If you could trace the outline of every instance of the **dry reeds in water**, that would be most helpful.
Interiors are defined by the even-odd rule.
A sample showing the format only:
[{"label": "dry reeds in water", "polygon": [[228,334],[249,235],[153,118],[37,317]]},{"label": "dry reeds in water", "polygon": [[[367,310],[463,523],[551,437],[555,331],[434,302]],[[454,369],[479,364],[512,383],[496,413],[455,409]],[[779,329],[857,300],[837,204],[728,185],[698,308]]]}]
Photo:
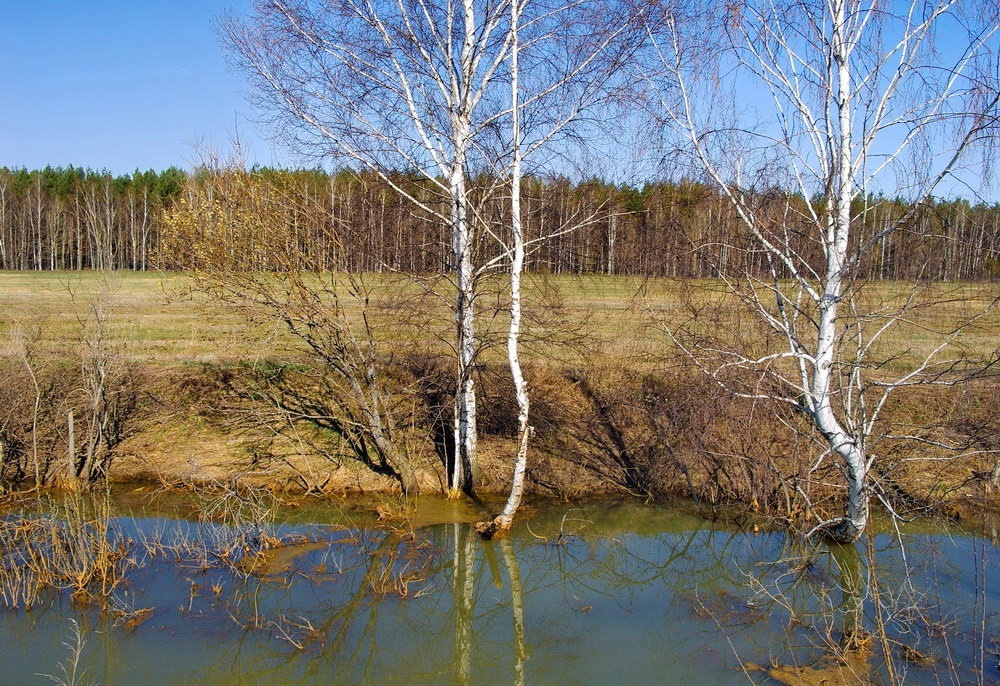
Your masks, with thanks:
[{"label": "dry reeds in water", "polygon": [[36,515],[17,515],[0,521],[0,601],[8,608],[30,610],[37,602],[41,593],[47,589],[69,592],[77,602],[105,602],[123,580],[132,543],[117,530],[110,515],[110,499],[107,495],[90,500],[76,493],[61,504],[39,503],[50,512]]}]

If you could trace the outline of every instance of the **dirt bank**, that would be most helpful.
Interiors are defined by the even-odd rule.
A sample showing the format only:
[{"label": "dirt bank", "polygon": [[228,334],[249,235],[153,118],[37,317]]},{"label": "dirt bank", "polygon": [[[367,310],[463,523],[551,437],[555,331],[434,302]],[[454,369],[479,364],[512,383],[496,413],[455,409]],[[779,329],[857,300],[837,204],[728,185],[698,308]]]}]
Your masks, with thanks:
[{"label": "dirt bank", "polygon": [[[804,421],[793,412],[734,398],[694,370],[677,369],[644,374],[595,367],[557,372],[548,366],[530,369],[534,398],[532,422],[536,430],[531,449],[528,491],[567,499],[608,493],[645,498],[680,494],[706,504],[736,503],[749,510],[797,521],[805,516],[807,497],[820,513],[839,511],[840,503],[838,464],[824,458]],[[391,474],[379,473],[355,459],[336,432],[310,420],[292,419],[244,392],[260,376],[260,367],[211,365],[150,367],[141,370],[146,381],[127,435],[115,448],[109,476],[114,480],[189,481],[233,478],[299,492],[397,492],[400,484]],[[884,440],[875,462],[876,488],[881,498],[902,513],[932,510],[952,514],[998,507],[997,491],[988,484],[995,457],[985,452],[1000,447],[995,396],[999,388],[995,379],[927,394],[912,393],[888,409],[894,424],[935,421],[937,435],[968,447],[962,455]],[[502,370],[486,368],[480,378],[480,493],[502,493],[508,486],[513,448],[513,408]],[[395,436],[416,466],[422,493],[442,492],[446,481],[442,448],[434,442],[444,408],[425,390],[422,404],[410,406]],[[412,391],[413,360],[401,362],[395,382]]]}]

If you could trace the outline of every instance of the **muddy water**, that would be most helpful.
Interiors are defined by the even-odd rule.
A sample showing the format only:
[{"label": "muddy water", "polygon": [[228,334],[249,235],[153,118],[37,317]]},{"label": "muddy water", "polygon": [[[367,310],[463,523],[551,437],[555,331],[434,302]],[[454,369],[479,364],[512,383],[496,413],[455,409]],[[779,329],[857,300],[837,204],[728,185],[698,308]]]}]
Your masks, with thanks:
[{"label": "muddy water", "polygon": [[265,518],[216,512],[205,504],[151,502],[133,497],[116,501],[110,536],[128,544],[127,573],[105,608],[74,601],[67,592],[45,591],[31,609],[0,609],[0,684],[71,682],[77,645],[76,684],[633,684],[846,683],[859,676],[876,683],[973,683],[998,679],[996,650],[1000,649],[998,549],[987,536],[931,527],[876,535],[852,548],[808,548],[779,533],[748,533],[666,508],[631,504],[535,505],[507,540],[480,541],[467,525],[481,514],[472,506],[425,499],[406,521],[391,504],[381,507],[391,526],[373,527],[376,519],[352,503],[272,511]]}]

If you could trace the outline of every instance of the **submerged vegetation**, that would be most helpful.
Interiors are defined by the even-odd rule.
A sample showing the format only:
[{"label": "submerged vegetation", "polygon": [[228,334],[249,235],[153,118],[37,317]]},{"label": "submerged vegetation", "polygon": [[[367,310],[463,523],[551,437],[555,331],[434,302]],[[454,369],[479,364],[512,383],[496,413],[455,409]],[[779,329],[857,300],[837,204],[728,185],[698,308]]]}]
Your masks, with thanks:
[{"label": "submerged vegetation", "polygon": [[[4,521],[21,532],[7,538],[0,563],[4,674],[22,684],[41,674],[77,674],[86,683],[118,683],[128,675],[156,685],[207,672],[216,683],[279,683],[290,678],[357,683],[563,682],[571,664],[578,664],[580,683],[607,683],[616,673],[729,684],[770,677],[777,683],[915,683],[963,682],[987,671],[995,618],[987,612],[995,592],[975,583],[997,565],[995,548],[981,534],[908,527],[894,534],[880,522],[863,548],[815,545],[774,532],[751,533],[655,505],[589,500],[576,505],[531,500],[530,520],[499,541],[481,541],[468,524],[483,514],[450,501],[421,498],[342,501],[337,507],[307,497],[281,502],[269,490],[238,481],[156,489],[137,486],[49,500]],[[414,672],[404,661],[420,653],[422,669]],[[17,651],[23,640],[52,650]]]},{"label": "submerged vegetation", "polygon": [[39,602],[40,595],[48,589],[69,594],[75,602],[106,604],[123,580],[127,568],[136,563],[130,557],[134,543],[121,535],[111,520],[110,503],[106,498],[91,498],[75,494],[56,504],[53,500],[40,500],[35,506],[47,510],[44,514],[23,513],[5,518],[0,526],[0,538],[2,542],[2,562],[0,566],[0,596],[6,608],[29,610]]}]

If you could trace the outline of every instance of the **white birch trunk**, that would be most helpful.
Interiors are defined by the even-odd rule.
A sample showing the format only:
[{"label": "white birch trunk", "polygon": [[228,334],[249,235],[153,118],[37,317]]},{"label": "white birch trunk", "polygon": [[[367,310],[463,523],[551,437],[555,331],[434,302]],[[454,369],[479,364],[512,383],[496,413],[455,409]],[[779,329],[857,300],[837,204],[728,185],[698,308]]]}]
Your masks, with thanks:
[{"label": "white birch trunk", "polygon": [[817,529],[841,543],[855,541],[864,531],[868,521],[867,465],[862,446],[856,437],[849,435],[837,418],[832,403],[832,385],[838,335],[838,311],[843,285],[851,224],[851,203],[853,199],[852,156],[853,145],[851,76],[849,63],[851,48],[846,31],[846,13],[845,0],[835,0],[833,10],[833,30],[832,51],[837,73],[836,108],[838,112],[838,136],[834,166],[836,194],[824,242],[826,257],[822,299],[819,304],[820,314],[811,390],[814,422],[831,447],[843,461],[848,487],[848,504],[846,517],[822,523]]},{"label": "white birch trunk", "polygon": [[[845,473],[848,498],[844,516],[822,522],[811,531],[845,543],[862,536],[869,520],[871,450],[882,435],[876,426],[890,393],[919,383],[950,384],[958,381],[941,376],[946,365],[934,356],[955,340],[961,327],[951,333],[911,371],[893,378],[886,365],[869,356],[886,330],[908,319],[909,303],[894,311],[871,311],[857,292],[864,268],[883,278],[895,278],[901,268],[888,240],[911,224],[917,209],[944,179],[969,172],[964,167],[970,151],[989,137],[983,122],[995,120],[1000,98],[994,85],[982,99],[970,98],[963,83],[991,79],[998,25],[970,14],[964,32],[953,23],[956,0],[894,4],[891,9],[874,2],[825,0],[790,4],[738,2],[700,27],[698,15],[669,15],[664,40],[654,37],[674,88],[660,102],[696,162],[730,204],[757,247],[754,259],[766,257],[773,270],[773,283],[763,284],[754,275],[762,263],[747,268],[744,285],[729,281],[759,319],[784,342],[760,358],[680,341],[684,348],[719,384],[743,398],[784,402],[804,411]],[[899,188],[910,208],[865,232],[871,213],[852,214],[852,204],[895,175],[909,175]],[[756,81],[774,100],[771,119],[764,124],[745,126],[738,111],[746,77]],[[777,220],[748,201],[748,192],[760,185],[783,187],[799,197],[793,214]],[[691,64],[690,56],[707,35],[707,44],[721,56],[713,65],[734,76]],[[769,389],[747,385],[729,375],[733,368],[759,371],[776,384]],[[935,37],[963,35],[965,41],[952,59],[935,50]],[[793,232],[822,247],[824,260],[817,266],[809,251],[790,239]],[[735,274],[730,246],[720,247],[718,268],[725,276]],[[719,101],[691,88],[704,79],[705,86],[725,95]],[[868,255],[881,257],[871,264],[862,259]],[[944,146],[927,144],[936,135]],[[850,330],[850,351],[843,337]]]},{"label": "white birch trunk", "polygon": [[143,212],[142,221],[141,244],[140,269],[145,272],[148,268],[148,239],[150,227],[149,216],[149,186],[144,184],[143,189]]},{"label": "white birch trunk", "polygon": [[[491,215],[477,210],[492,199],[468,188],[471,167],[506,177],[506,150],[495,150],[496,130],[507,113],[495,105],[507,88],[500,70],[510,62],[510,34],[501,35],[509,10],[516,22],[526,3],[476,1],[339,3],[335,12],[319,0],[256,4],[256,15],[248,22],[233,17],[222,26],[226,42],[280,121],[317,144],[319,153],[342,155],[366,167],[429,217],[441,222],[450,232],[455,287],[455,350],[457,358],[453,437],[448,472],[448,492],[471,491],[476,481],[477,425],[474,369],[478,348],[475,326],[477,280],[507,257],[474,265],[479,228]],[[642,40],[624,29],[632,24],[633,12],[592,0],[564,5],[531,4],[531,15],[522,27],[522,66],[530,61],[533,79],[520,78],[520,87],[531,81],[515,108],[537,114],[522,141],[525,157],[556,142],[560,131],[579,119],[587,108],[612,96],[619,88],[614,77],[623,67],[625,58],[617,59],[619,40]],[[423,177],[435,201],[439,195],[447,200],[447,209],[394,176],[392,169],[413,169]],[[576,38],[586,50],[566,50],[567,41]],[[515,340],[520,324],[519,302],[513,315]],[[592,21],[597,10],[611,29]],[[284,33],[282,41],[273,41],[276,26]]]},{"label": "white birch trunk", "polygon": [[8,269],[6,242],[5,238],[8,219],[7,214],[7,182],[6,178],[0,178],[0,268]]},{"label": "white birch trunk", "polygon": [[469,109],[469,90],[472,86],[475,68],[472,62],[472,53],[476,38],[473,0],[463,0],[465,34],[460,59],[461,77],[451,83],[452,139],[454,158],[449,181],[453,246],[457,285],[456,310],[455,314],[458,355],[458,372],[455,414],[454,454],[449,486],[450,493],[455,496],[461,489],[471,493],[476,480],[477,427],[475,381],[473,374],[476,352],[475,327],[475,282],[472,258],[472,231],[469,221],[466,182],[467,149],[471,128],[471,113]]},{"label": "white birch trunk", "polygon": [[513,249],[510,277],[511,281],[510,294],[511,304],[510,321],[507,339],[507,353],[518,409],[517,443],[511,489],[503,511],[494,521],[494,528],[501,531],[509,529],[522,499],[526,472],[528,443],[531,429],[528,423],[530,405],[527,386],[519,358],[519,340],[522,316],[521,301],[521,282],[525,258],[525,245],[520,203],[522,164],[518,70],[519,45],[518,41],[520,0],[511,0],[511,109],[513,158],[511,172],[511,221]]}]

